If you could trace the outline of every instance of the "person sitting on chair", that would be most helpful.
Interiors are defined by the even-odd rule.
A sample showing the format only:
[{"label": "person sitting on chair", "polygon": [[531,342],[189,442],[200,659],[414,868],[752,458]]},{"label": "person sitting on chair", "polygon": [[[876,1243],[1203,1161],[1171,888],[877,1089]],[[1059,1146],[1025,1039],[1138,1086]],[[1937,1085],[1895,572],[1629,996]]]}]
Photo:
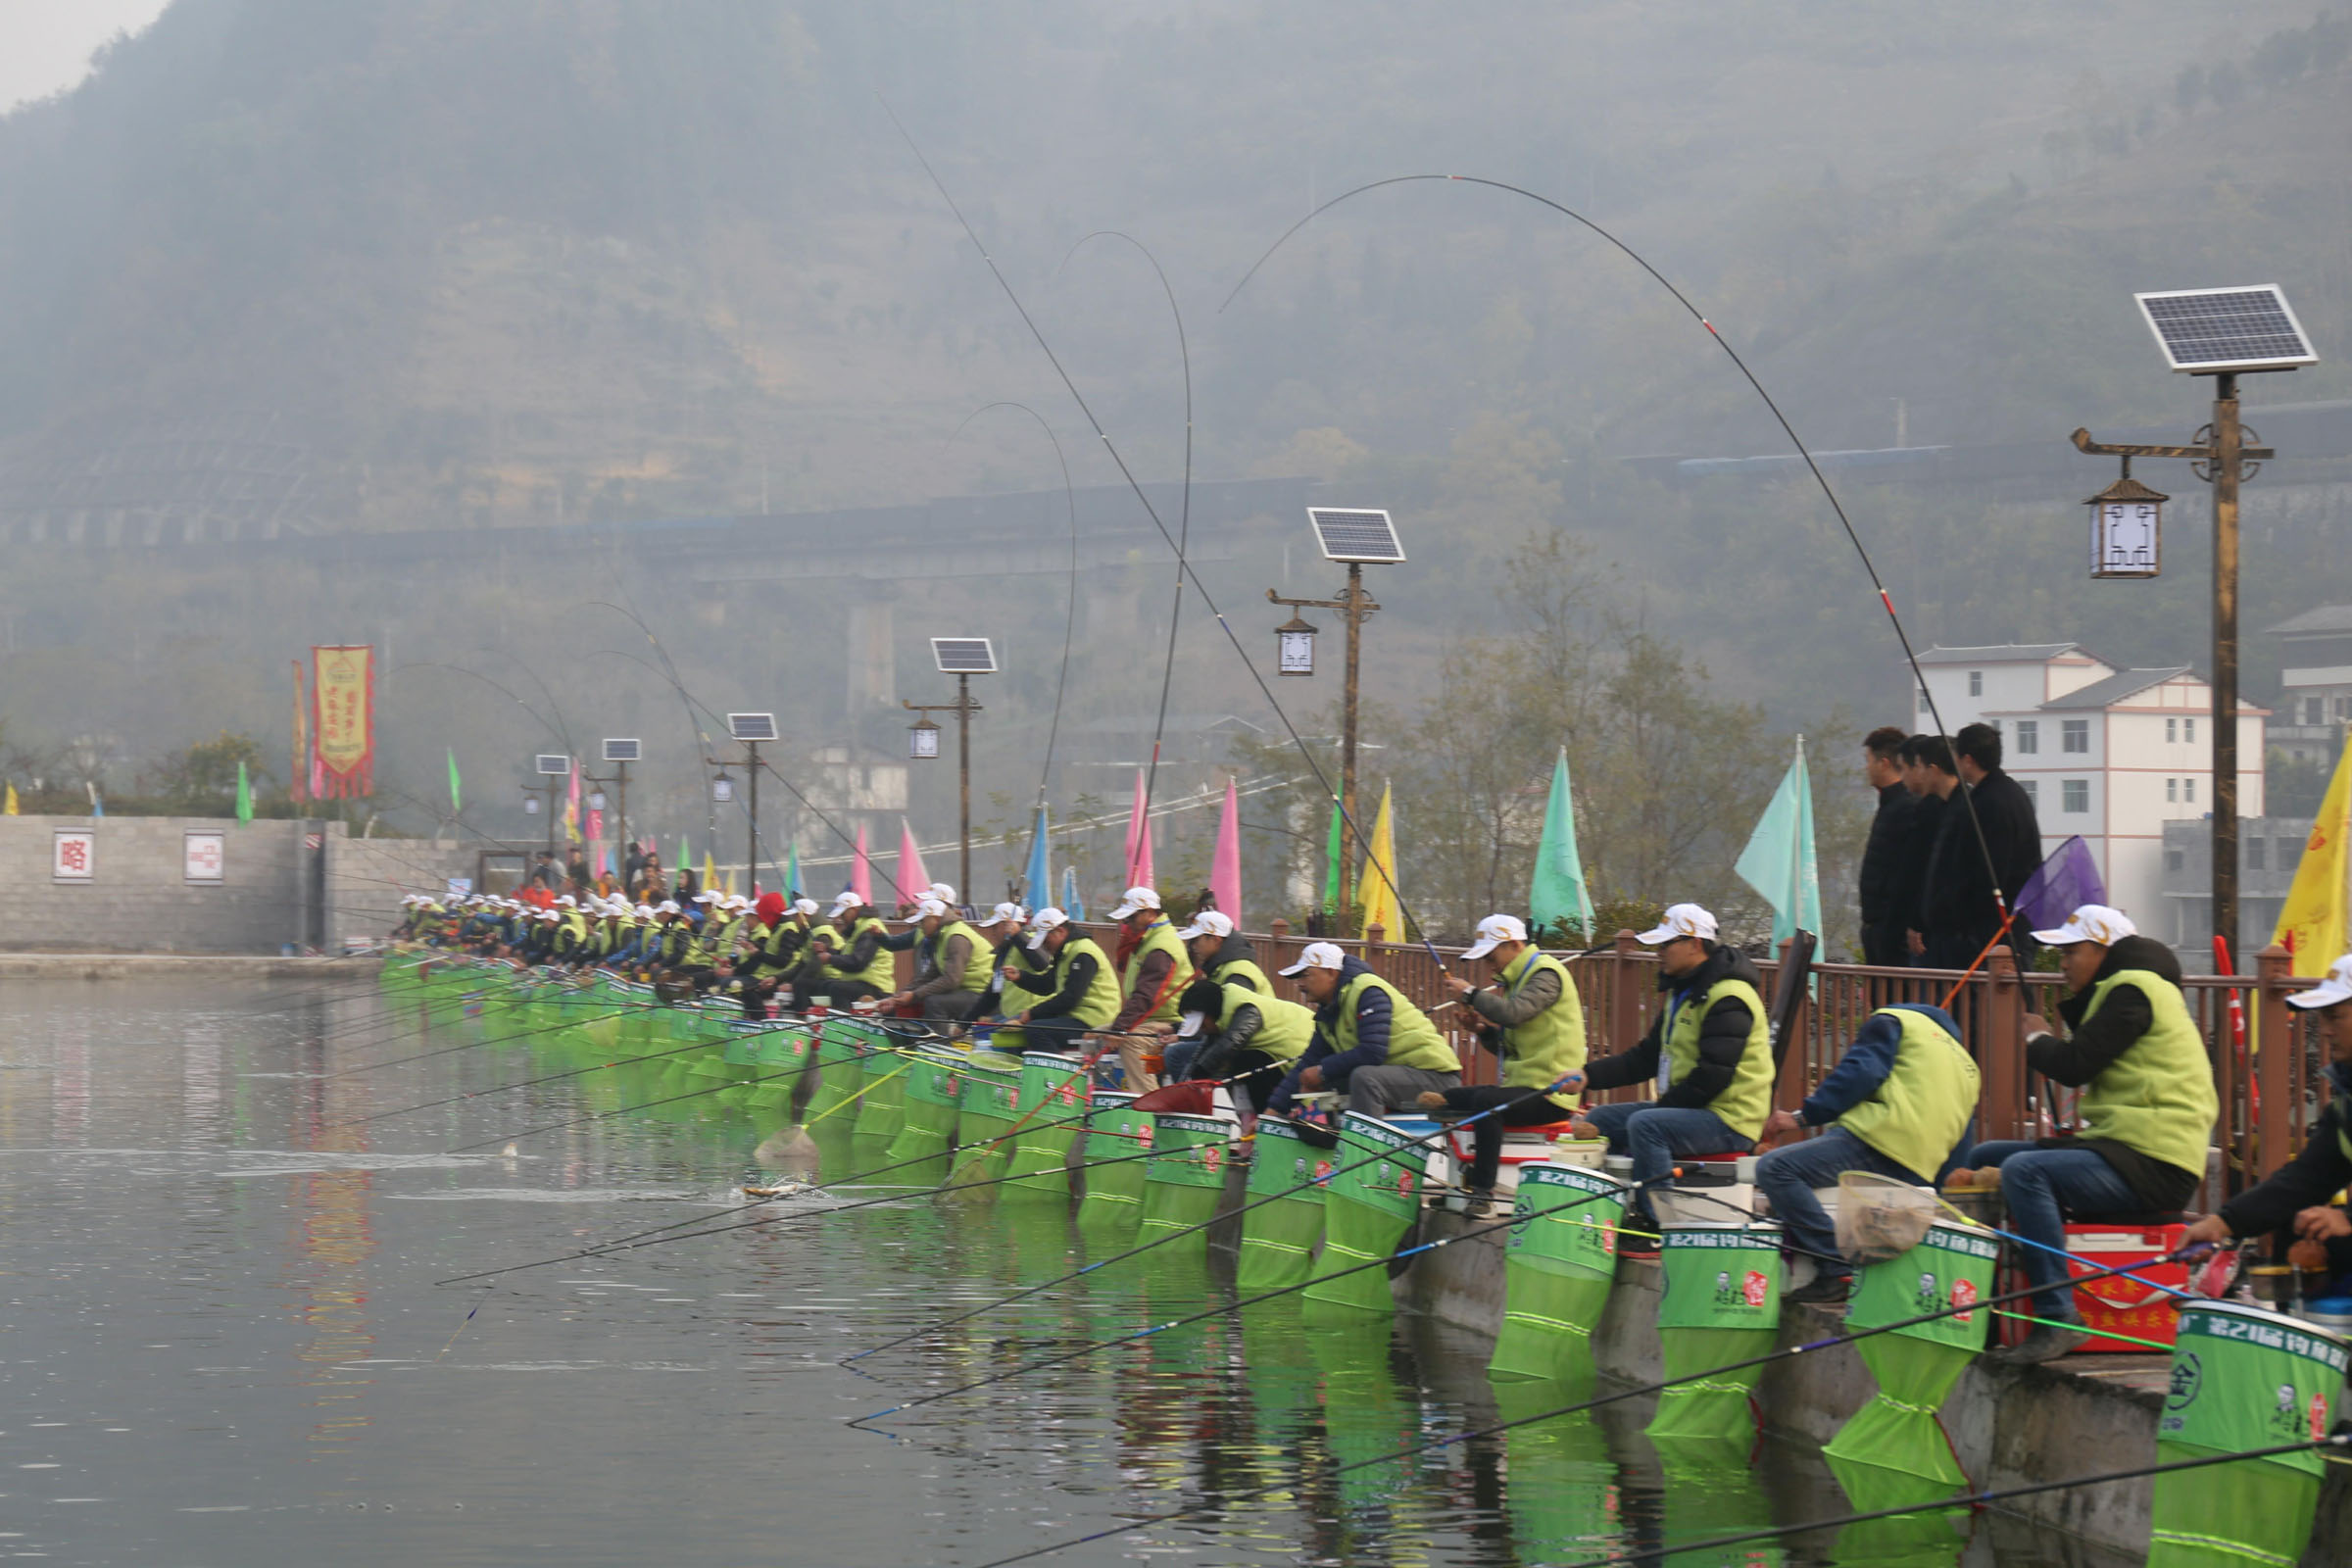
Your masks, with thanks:
[{"label": "person sitting on chair", "polygon": [[1285,978],[1295,978],[1314,1009],[1314,1042],[1272,1094],[1266,1108],[1286,1114],[1297,1093],[1328,1090],[1348,1095],[1348,1110],[1380,1117],[1414,1102],[1420,1093],[1450,1088],[1459,1083],[1460,1061],[1429,1017],[1396,988],[1331,942],[1306,944],[1298,962],[1279,971]]},{"label": "person sitting on chair", "polygon": [[1250,1120],[1314,1039],[1314,1013],[1302,1004],[1255,991],[1239,977],[1222,982],[1202,975],[1188,988],[1180,1002],[1188,1021],[1199,1018],[1200,1033],[1170,1045],[1166,1054],[1168,1081],[1225,1080],[1238,1108]]}]

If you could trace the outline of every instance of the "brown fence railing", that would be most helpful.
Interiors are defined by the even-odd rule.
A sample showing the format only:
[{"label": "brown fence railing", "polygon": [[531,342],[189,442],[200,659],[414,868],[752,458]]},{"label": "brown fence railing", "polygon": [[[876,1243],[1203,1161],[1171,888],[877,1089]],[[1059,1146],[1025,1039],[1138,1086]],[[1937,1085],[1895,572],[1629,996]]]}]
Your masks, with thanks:
[{"label": "brown fence railing", "polygon": [[[2030,1011],[2056,1020],[2064,984],[2056,973],[2019,973],[2007,948],[1997,948],[1976,973],[1816,963],[1810,997],[1794,1015],[1783,1058],[1778,1103],[1791,1106],[1832,1071],[1864,1018],[1878,1007],[1904,1001],[1948,1005],[1980,1064],[1983,1078],[1977,1138],[2034,1138],[2065,1127],[2076,1096],[2027,1072],[2023,1021]],[[2188,976],[2182,991],[2203,1035],[2223,1110],[2213,1141],[2221,1155],[2205,1207],[2267,1174],[2291,1158],[2326,1101],[2325,1039],[2315,1021],[2285,1005],[2284,997],[2314,983],[2289,976],[2288,954],[2276,946],[2260,954],[2253,976]],[[1656,957],[1622,931],[1609,950],[1571,961],[1595,1056],[1630,1049],[1649,1027],[1658,996]],[[1494,1082],[1496,1065],[1474,1046],[1474,1024],[1449,1003],[1439,959],[1424,946],[1379,942],[1339,942],[1433,1015],[1464,1060],[1471,1082]],[[1249,936],[1268,973],[1294,962],[1309,939],[1277,920],[1273,932]],[[2242,1008],[2246,1041],[2240,1050],[2228,1020],[2233,995]],[[1089,932],[1114,953],[1117,928],[1094,924]],[[1759,960],[1769,996],[1779,961]],[[1439,950],[1445,963],[1458,968],[1458,950]],[[1642,1098],[1643,1092],[1629,1089],[1609,1098]]]}]

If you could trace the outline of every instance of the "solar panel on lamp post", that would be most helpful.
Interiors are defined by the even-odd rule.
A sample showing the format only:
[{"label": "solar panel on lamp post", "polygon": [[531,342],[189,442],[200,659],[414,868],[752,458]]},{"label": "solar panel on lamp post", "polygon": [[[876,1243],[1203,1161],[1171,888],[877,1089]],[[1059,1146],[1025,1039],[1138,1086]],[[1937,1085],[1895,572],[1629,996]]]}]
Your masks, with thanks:
[{"label": "solar panel on lamp post", "polygon": [[[1360,635],[1362,623],[1380,607],[1362,587],[1362,566],[1367,564],[1401,564],[1406,560],[1389,513],[1383,509],[1308,508],[1308,516],[1325,559],[1348,565],[1348,580],[1340,598],[1332,600],[1287,598],[1268,588],[1268,601],[1285,607],[1334,609],[1344,613],[1347,634],[1343,709],[1341,810],[1351,830],[1356,821]],[[1285,664],[1280,672],[1312,675],[1312,626],[1297,616],[1277,631]],[[1336,917],[1343,921],[1351,906],[1351,856],[1344,846],[1339,864]]]},{"label": "solar panel on lamp post", "polygon": [[[978,637],[933,637],[931,642],[938,670],[957,676],[956,702],[947,705],[920,705],[903,701],[903,708],[919,713],[952,712],[957,715],[959,771],[959,897],[972,900],[969,854],[970,840],[970,715],[982,710],[970,699],[968,681],[972,674],[999,673],[991,639]],[[909,753],[910,759],[925,760],[937,758],[936,727],[925,717],[914,726]],[[915,891],[902,888],[902,894]]]},{"label": "solar panel on lamp post", "polygon": [[[759,782],[760,768],[759,744],[777,740],[779,733],[772,712],[731,712],[726,715],[730,737],[745,745],[748,786],[746,881],[749,894],[756,898],[759,892]],[[722,768],[719,778],[713,781],[713,800],[722,804],[728,800],[728,793],[718,793],[719,783],[732,783],[723,772],[730,760],[706,759],[706,764]]]},{"label": "solar panel on lamp post", "polygon": [[[2239,484],[2275,454],[2240,421],[2237,377],[2243,373],[2290,371],[2319,361],[2281,291],[2275,285],[2137,293],[2134,300],[2174,372],[2215,377],[2212,420],[2184,446],[2094,442],[2085,428],[2074,432],[2074,444],[2083,453],[2122,457],[2127,466],[2133,456],[2184,459],[2213,489],[2214,548],[2212,694],[2212,931],[2230,944],[2233,969],[2244,946],[2238,924],[2238,662]],[[2283,1159],[2285,1151],[2264,1148],[2266,1169]]]}]

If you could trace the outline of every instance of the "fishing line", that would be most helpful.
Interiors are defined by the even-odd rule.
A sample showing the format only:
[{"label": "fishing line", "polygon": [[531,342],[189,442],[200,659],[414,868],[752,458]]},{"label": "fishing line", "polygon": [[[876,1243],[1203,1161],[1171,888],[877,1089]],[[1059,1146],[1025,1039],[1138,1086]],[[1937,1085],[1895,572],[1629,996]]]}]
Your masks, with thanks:
[{"label": "fishing line", "polygon": [[[1334,1476],[1497,1435],[1521,1427],[1657,1393],[1687,1383],[1698,1382],[1814,1351],[1838,1348],[1980,1308],[1988,1309],[2034,1292],[2030,1289],[1989,1297],[1847,1334],[1815,1341],[1681,1377],[1629,1388],[1571,1404],[1420,1442],[1382,1454],[1337,1466],[1327,1474]],[[1294,1490],[1297,1483],[1287,1480],[1230,1494],[1219,1501],[1132,1518],[1105,1530],[991,1560],[976,1568],[1001,1568],[1095,1543],[1143,1526],[1172,1522]],[[2196,1244],[2169,1255],[2173,1261],[2209,1250],[2209,1244]],[[2118,1267],[2077,1277],[2088,1281],[2124,1272]],[[1929,1509],[1949,1505],[1939,1503],[1925,1505]]]},{"label": "fishing line", "polygon": [[1647,1547],[1579,1560],[1564,1568],[1607,1568],[1612,1565],[1713,1550],[1730,1545],[1917,1514],[1981,1508],[1994,1502],[2045,1493],[2192,1470],[2219,1464],[2242,1462],[2306,1451],[2315,1447],[2352,1447],[2352,1437],[2340,1434],[2260,1448],[2208,1455],[2062,1480],[2032,1483],[2007,1488],[1952,1494],[1935,1501],[1840,1515],[1794,1525],[1771,1527],[1681,1544]]},{"label": "fishing line", "polygon": [[1383,1151],[1335,1168],[1325,1175],[1245,1203],[1202,1222],[1168,1232],[1136,1248],[885,1342],[842,1359],[844,1365],[926,1337],[975,1316],[1020,1300],[1207,1228],[1213,1224],[1329,1182],[1332,1177],[1385,1160],[1395,1161],[1399,1152],[1428,1145],[1431,1141],[1536,1098],[1561,1091],[1560,1079],[1549,1085],[1532,1088],[1511,1100],[1409,1140],[1398,1148]]},{"label": "fishing line", "polygon": [[[885,111],[1043,353],[1164,541],[1177,553],[1181,572],[1192,584],[1254,684],[1327,797],[1331,798],[1349,836],[1370,857],[1369,840],[1285,710],[1192,564],[1184,557],[1177,538],[1157,513],[1141,484],[978,235],[887,100],[877,95]],[[1400,910],[1410,924],[1420,924],[1400,893],[1396,894]],[[1384,868],[1394,890],[1395,875]]]},{"label": "fishing line", "polygon": [[[1035,419],[1053,444],[1063,478],[1070,522],[1070,560],[1064,640],[1055,690],[1055,696],[1038,791],[1038,807],[1045,808],[1056,745],[1074,635],[1080,551],[1080,537],[1073,486],[1064,452],[1051,424],[1030,406],[1016,401],[999,400],[974,411],[958,426],[951,445],[979,415],[1001,408],[1018,409]],[[1033,906],[1039,902],[1037,890],[1026,887],[1025,866],[1021,900]],[[1032,830],[1032,860],[1038,835]],[[972,890],[962,890],[968,899]]]},{"label": "fishing line", "polygon": [[[1618,236],[1579,212],[1523,187],[1477,176],[1446,174],[1410,174],[1380,179],[1346,191],[1319,206],[1294,222],[1246,271],[1219,307],[1220,315],[1288,240],[1320,215],[1360,194],[1393,185],[1436,181],[1482,186],[1529,199],[1577,222],[1618,250],[1658,283],[1709,335],[1759,397],[1802,460],[1857,554],[1878,596],[1940,739],[1949,751],[1951,744],[1910,640],[1884,582],[1859,534],[1806,444],[1747,364],[1712,321],[1660,270]],[[1990,881],[1998,910],[2005,916],[2011,913],[1973,800],[1964,786],[1959,790]]]},{"label": "fishing line", "polygon": [[[1056,276],[1083,246],[1095,237],[1114,237],[1125,241],[1141,253],[1158,277],[1170,308],[1179,342],[1185,400],[1185,434],[1179,530],[1177,538],[1170,625],[1153,736],[1143,794],[1144,819],[1147,826],[1160,759],[1171,687],[1189,548],[1189,520],[1194,440],[1193,393],[1187,337],[1173,289],[1155,257],[1142,242],[1122,230],[1096,230],[1074,243],[1056,270]],[[1127,882],[1139,882],[1144,837],[1140,832],[1127,863]]]}]

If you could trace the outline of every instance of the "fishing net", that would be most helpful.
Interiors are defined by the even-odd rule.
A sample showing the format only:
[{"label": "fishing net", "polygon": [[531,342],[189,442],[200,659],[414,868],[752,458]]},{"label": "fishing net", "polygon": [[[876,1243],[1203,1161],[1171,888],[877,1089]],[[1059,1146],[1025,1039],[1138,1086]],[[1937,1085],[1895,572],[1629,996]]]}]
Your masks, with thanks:
[{"label": "fishing net", "polygon": [[1360,1266],[1391,1257],[1419,1215],[1421,1183],[1428,1153],[1405,1134],[1380,1118],[1349,1112],[1344,1113],[1334,1168],[1326,1190],[1324,1245],[1304,1299],[1326,1306],[1377,1312],[1393,1311],[1394,1299],[1385,1270]]},{"label": "fishing net", "polygon": [[1835,1226],[1838,1250],[1846,1260],[1858,1265],[1889,1261],[1918,1247],[1937,1215],[1937,1199],[1935,1190],[1865,1171],[1849,1170],[1840,1174]]},{"label": "fishing net", "polygon": [[[1089,1231],[1118,1233],[1130,1232],[1140,1220],[1147,1161],[1119,1158],[1151,1150],[1154,1123],[1152,1115],[1133,1109],[1134,1094],[1098,1090],[1092,1095],[1086,1126],[1089,1134],[1084,1151],[1088,1162],[1082,1169],[1084,1188],[1078,1211],[1079,1225]],[[1120,1163],[1094,1163],[1112,1160]]]},{"label": "fishing net", "polygon": [[1570,1561],[1609,1551],[1619,1544],[1618,1468],[1605,1431],[1589,1411],[1531,1421],[1527,1418],[1590,1396],[1593,1382],[1589,1366],[1584,1377],[1564,1382],[1516,1381],[1495,1386],[1496,1410],[1503,1421],[1526,1421],[1505,1431],[1503,1442],[1507,1468],[1506,1508],[1518,1560],[1529,1562]]},{"label": "fishing net", "polygon": [[1023,1054],[1018,1110],[1022,1118],[1006,1172],[1013,1178],[1004,1189],[1007,1196],[1029,1191],[1066,1199],[1070,1190],[1067,1157],[1079,1130],[1075,1118],[1084,1106],[1088,1087],[1084,1066],[1076,1056],[1039,1052]]},{"label": "fishing net", "polygon": [[1660,1250],[1663,1289],[1659,1314],[1663,1368],[1670,1385],[1661,1391],[1657,1412],[1646,1430],[1651,1438],[1746,1442],[1756,1430],[1750,1396],[1761,1369],[1716,1370],[1771,1352],[1777,1339],[1780,1315],[1780,1226],[1772,1223],[1664,1224]]},{"label": "fishing net", "polygon": [[1142,1210],[1142,1241],[1184,1233],[1161,1250],[1188,1253],[1206,1252],[1206,1226],[1216,1214],[1224,1189],[1230,1124],[1216,1118],[1166,1114],[1157,1116],[1151,1159],[1147,1162]]},{"label": "fishing net", "polygon": [[1617,1232],[1626,1204],[1626,1184],[1611,1175],[1580,1167],[1533,1164],[1522,1166],[1512,1228],[1507,1234],[1505,1314],[1488,1369],[1491,1378],[1567,1380],[1592,1369],[1590,1341],[1607,1301],[1614,1279]]},{"label": "fishing net", "polygon": [[[1955,1568],[1968,1543],[1973,1521],[1970,1508],[1959,1505],[1848,1524],[1838,1533],[1835,1560],[1841,1565],[1869,1565],[1873,1568]],[[1825,1459],[1857,1513],[1938,1501],[1952,1495],[1952,1486],[1852,1459],[1825,1451]]]},{"label": "fishing net", "polygon": [[1868,1264],[1857,1275],[1847,1320],[1848,1333],[1872,1329],[1936,1311],[1946,1315],[1862,1339],[1855,1348],[1878,1381],[1879,1393],[1851,1417],[1824,1451],[1859,1467],[1874,1467],[1953,1490],[1968,1482],[1936,1414],[1984,1343],[1990,1311],[1970,1306],[1991,1293],[1999,1249],[1994,1234],[1952,1221],[1928,1225],[1917,1243],[1897,1255]]},{"label": "fishing net", "polygon": [[902,1128],[885,1152],[891,1161],[927,1158],[943,1153],[956,1142],[961,1094],[963,1058],[960,1054],[935,1046],[921,1049],[909,1068],[903,1097]]},{"label": "fishing net", "polygon": [[1282,1117],[1264,1116],[1258,1120],[1246,1193],[1250,1206],[1242,1214],[1242,1234],[1236,1267],[1236,1289],[1246,1296],[1297,1285],[1309,1278],[1313,1250],[1324,1229],[1324,1182],[1333,1167],[1329,1153],[1301,1143],[1292,1125]]},{"label": "fishing net", "polygon": [[[2317,1439],[2329,1432],[2350,1356],[2344,1339],[2309,1324],[2253,1306],[2225,1301],[2194,1301],[2181,1304],[2167,1398],[2158,1428],[2157,1459],[2172,1462]],[[2293,1568],[2307,1545],[2326,1467],[2318,1450],[2305,1450],[2155,1477],[2149,1568],[2183,1568],[2220,1562]]]},{"label": "fishing net", "polygon": [[966,1061],[960,1107],[960,1139],[968,1148],[960,1154],[952,1180],[967,1183],[990,1180],[1002,1174],[1012,1150],[1008,1136],[1019,1117],[1021,1067],[1019,1059],[991,1053],[974,1053]]},{"label": "fishing net", "polygon": [[905,1072],[908,1059],[899,1052],[897,1038],[877,1026],[852,1021],[828,1023],[828,1033],[837,1030],[859,1048],[858,1084],[858,1102],[854,1113],[853,1131],[861,1138],[894,1139],[903,1124]]}]

